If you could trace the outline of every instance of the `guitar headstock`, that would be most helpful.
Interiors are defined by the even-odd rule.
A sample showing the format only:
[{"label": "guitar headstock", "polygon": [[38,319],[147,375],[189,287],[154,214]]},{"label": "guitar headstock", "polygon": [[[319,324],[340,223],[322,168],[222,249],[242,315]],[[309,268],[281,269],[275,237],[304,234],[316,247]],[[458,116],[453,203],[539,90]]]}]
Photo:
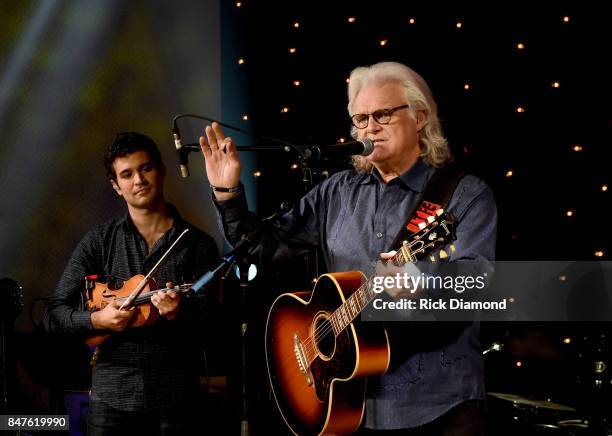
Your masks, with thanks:
[{"label": "guitar headstock", "polygon": [[412,235],[409,240],[403,242],[401,249],[397,254],[401,253],[405,261],[414,262],[428,257],[432,261],[448,259],[449,255],[442,247],[450,243],[450,251],[454,252],[455,248],[452,243],[456,238],[454,217],[443,209],[439,209],[436,214],[428,217],[426,221],[419,223],[419,230]]}]

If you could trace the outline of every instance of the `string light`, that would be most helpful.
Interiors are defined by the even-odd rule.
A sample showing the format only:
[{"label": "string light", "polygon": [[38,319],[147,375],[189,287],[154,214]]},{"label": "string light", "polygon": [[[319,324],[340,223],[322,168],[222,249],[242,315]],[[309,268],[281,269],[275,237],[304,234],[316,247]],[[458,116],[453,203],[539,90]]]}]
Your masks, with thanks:
[{"label": "string light", "polygon": [[572,150],[575,152],[579,152],[583,151],[583,147],[581,145],[577,144],[576,144],[572,146]]},{"label": "string light", "polygon": [[249,117],[248,114],[244,114],[242,117],[243,120],[246,121],[250,118]]},{"label": "string light", "polygon": [[253,176],[254,178],[258,178],[262,176],[262,172],[259,170],[257,170],[253,172]]},{"label": "string light", "polygon": [[599,250],[594,253],[594,254],[596,257],[600,257],[600,258],[604,256],[604,252],[601,250]]},{"label": "string light", "polygon": [[601,186],[601,191],[603,192],[607,192],[608,188],[609,187],[605,184]]},{"label": "string light", "polygon": [[356,20],[355,17],[351,17],[353,16],[349,17],[348,18],[348,22],[351,23],[355,23]]},{"label": "string light", "polygon": [[525,48],[525,44],[521,42],[522,43],[519,43],[516,45],[517,49],[522,50]]},{"label": "string light", "polygon": [[468,90],[470,89],[470,85],[469,83],[465,83],[463,87],[465,89],[463,90]]},{"label": "string light", "polygon": [[456,24],[456,28],[459,29],[463,28],[462,27],[462,22],[457,22]]},{"label": "string light", "polygon": [[299,165],[296,163],[294,163],[289,167],[293,170],[295,170],[299,168]]},{"label": "string light", "polygon": [[347,84],[350,82],[350,78],[346,78],[346,80],[345,80]]},{"label": "string light", "polygon": [[515,363],[515,365],[517,368],[521,368],[523,366],[523,362],[521,360],[517,360]]},{"label": "string light", "polygon": [[293,85],[297,87],[301,85],[301,82],[299,80],[295,80],[294,82],[293,80]]},{"label": "string light", "polygon": [[408,23],[412,25],[416,23],[416,21],[414,17],[411,17],[408,21]]},{"label": "string light", "polygon": [[239,8],[243,5],[242,4],[241,2],[236,2],[235,6]]},{"label": "string light", "polygon": [[514,303],[515,301],[514,297],[511,297],[507,300],[511,303]]},{"label": "string light", "polygon": [[519,113],[523,113],[525,112],[525,108],[521,106],[519,106],[516,108],[516,112]]},{"label": "string light", "polygon": [[289,48],[289,53],[292,54],[296,53],[296,48],[292,47],[293,48]]},{"label": "string light", "polygon": [[339,143],[343,143],[345,142],[345,138],[343,137],[339,138],[338,141]]},{"label": "string light", "polygon": [[560,87],[560,83],[558,81],[554,81],[556,82],[553,82],[551,86],[554,88],[558,88]]},{"label": "string light", "polygon": [[244,58],[239,58],[237,62],[239,65],[243,65],[245,62]]},{"label": "string light", "polygon": [[380,46],[384,46],[386,45],[388,41],[387,39],[384,39],[379,41]]},{"label": "string light", "polygon": [[300,23],[296,21],[297,22],[294,22],[293,26],[294,28],[298,28],[300,27]]},{"label": "string light", "polygon": [[469,150],[470,151],[468,146],[466,144],[463,148],[464,155],[465,153],[466,155],[469,154]]},{"label": "string light", "polygon": [[509,178],[511,178],[513,176],[513,172],[512,170],[508,170],[506,173],[506,177]]},{"label": "string light", "polygon": [[559,275],[559,281],[564,282],[568,279],[567,278],[565,275],[561,275],[560,277]]},{"label": "string light", "polygon": [[284,106],[281,110],[281,113],[285,113],[289,112],[289,108],[285,106],[285,108]]},{"label": "string light", "polygon": [[568,16],[564,16],[562,19],[563,23],[569,23],[570,19],[570,17]]},{"label": "string light", "polygon": [[572,217],[574,215],[574,211],[572,209],[568,209],[566,212],[566,216],[568,217]]},{"label": "string light", "polygon": [[572,341],[570,337],[566,337],[563,339],[563,343],[566,344],[570,344]]}]

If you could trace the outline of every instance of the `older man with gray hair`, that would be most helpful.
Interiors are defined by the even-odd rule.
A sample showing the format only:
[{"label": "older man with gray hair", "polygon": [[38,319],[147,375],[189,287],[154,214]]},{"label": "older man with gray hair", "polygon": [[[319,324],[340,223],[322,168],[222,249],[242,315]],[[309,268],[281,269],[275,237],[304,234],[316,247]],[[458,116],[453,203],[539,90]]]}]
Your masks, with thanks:
[{"label": "older man with gray hair", "polygon": [[[303,254],[314,249],[321,249],[328,272],[360,270],[369,275],[374,269],[375,259],[389,259],[391,242],[408,220],[407,211],[415,210],[422,200],[422,194],[437,168],[444,167],[452,158],[437,115],[437,108],[430,89],[421,76],[405,65],[393,62],[383,62],[371,66],[356,68],[350,76],[348,90],[348,109],[352,124],[351,134],[357,139],[369,138],[375,144],[372,154],[354,159],[355,168],[337,173],[320,183],[302,198],[297,206],[280,218],[276,226],[270,226],[259,242],[258,252],[271,261]],[[389,323],[391,351],[391,362],[385,374],[369,380],[363,433],[397,433],[414,435],[478,435],[484,433],[484,383],[478,324],[416,323]],[[232,244],[257,224],[257,218],[248,211],[244,189],[240,181],[240,160],[234,144],[214,122],[200,139],[208,177],[227,238]],[[470,260],[494,261],[497,223],[496,206],[491,189],[477,177],[466,175],[459,179],[447,205],[456,220],[456,249],[450,256],[450,262]],[[400,294],[389,291],[391,297],[398,298]]]}]

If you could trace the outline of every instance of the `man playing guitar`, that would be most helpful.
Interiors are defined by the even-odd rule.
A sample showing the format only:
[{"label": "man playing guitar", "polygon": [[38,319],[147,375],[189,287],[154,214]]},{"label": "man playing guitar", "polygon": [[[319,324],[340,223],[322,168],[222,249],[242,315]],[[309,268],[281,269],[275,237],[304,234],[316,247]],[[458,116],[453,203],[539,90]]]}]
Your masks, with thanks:
[{"label": "man playing guitar", "polygon": [[[256,249],[262,258],[275,260],[317,249],[322,252],[328,271],[363,271],[367,276],[373,271],[376,258],[389,259],[395,254],[387,252],[392,241],[407,220],[406,212],[415,208],[427,183],[437,169],[451,161],[451,155],[438,118],[436,104],[426,83],[417,73],[402,64],[386,62],[355,69],[350,76],[348,89],[352,134],[355,139],[369,138],[375,144],[371,155],[355,159],[355,169],[337,173],[322,182],[303,197],[297,206],[279,219],[275,226],[270,226]],[[484,380],[477,323],[452,324],[395,322],[391,336],[391,362],[385,374],[369,379],[363,432],[368,434],[396,432],[409,435],[478,435],[484,432]],[[200,143],[206,163],[206,171],[228,240],[233,243],[255,226],[258,220],[249,212],[243,187],[240,183],[240,160],[235,144],[225,136],[217,123],[207,127]],[[495,252],[497,213],[492,191],[482,180],[470,175],[461,178],[446,208],[456,219],[456,250],[450,254],[450,262],[473,260],[493,261]],[[402,297],[402,289],[386,289],[392,298]],[[314,118],[311,126],[325,121]]]}]

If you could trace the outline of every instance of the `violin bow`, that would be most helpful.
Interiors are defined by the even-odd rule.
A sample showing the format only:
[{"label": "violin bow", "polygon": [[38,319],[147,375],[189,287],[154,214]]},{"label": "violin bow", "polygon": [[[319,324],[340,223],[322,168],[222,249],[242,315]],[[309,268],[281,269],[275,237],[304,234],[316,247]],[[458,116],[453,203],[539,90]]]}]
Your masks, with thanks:
[{"label": "violin bow", "polygon": [[177,244],[181,239],[190,229],[184,229],[183,231],[175,241],[168,249],[154,266],[138,285],[130,294],[119,308],[119,310],[123,310],[125,308],[129,308],[132,304],[134,300],[138,297],[146,285],[153,275],[165,260],[170,253]]}]

